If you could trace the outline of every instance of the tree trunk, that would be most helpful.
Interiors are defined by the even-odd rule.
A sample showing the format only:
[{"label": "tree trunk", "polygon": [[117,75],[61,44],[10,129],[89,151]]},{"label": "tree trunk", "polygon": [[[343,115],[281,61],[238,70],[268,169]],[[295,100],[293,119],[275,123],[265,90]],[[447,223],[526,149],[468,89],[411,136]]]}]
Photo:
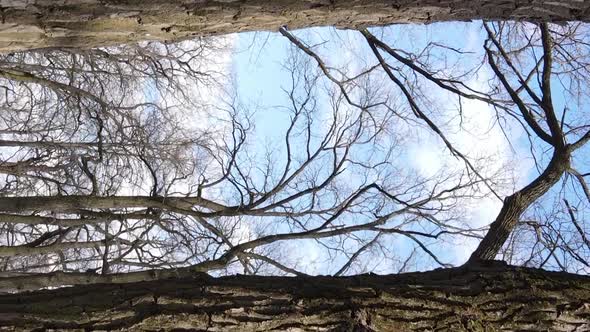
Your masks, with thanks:
[{"label": "tree trunk", "polygon": [[32,196],[10,197],[0,197],[0,212],[13,212],[20,213],[32,211],[46,211],[59,212],[76,211],[82,209],[117,209],[140,208],[162,208],[173,207],[189,209],[195,206],[213,210],[221,210],[227,207],[200,197],[163,197],[141,196],[73,196]]},{"label": "tree trunk", "polygon": [[11,330],[67,330],[190,331],[379,331],[450,330],[454,331],[533,330],[586,330],[590,328],[590,277],[524,268],[511,267],[494,262],[488,262],[484,265],[387,276],[365,275],[350,277],[285,277],[233,276],[216,278],[197,273],[194,277],[123,284],[97,284],[0,296],[0,325]]},{"label": "tree trunk", "polygon": [[469,261],[486,260],[493,260],[496,256],[516,226],[522,214],[538,199],[546,193],[560,180],[563,175],[570,167],[570,161],[572,153],[571,148],[565,148],[555,150],[549,164],[543,173],[522,189],[507,197],[498,215],[487,233],[471,256]]},{"label": "tree trunk", "polygon": [[61,0],[1,0],[0,5],[2,20],[0,27],[0,52],[49,47],[93,47],[147,40],[176,40],[196,36],[260,30],[276,30],[285,25],[292,29],[305,27],[330,25],[347,28],[414,22],[423,23],[442,21],[481,19],[499,19],[557,21],[590,20],[590,1],[570,0],[415,0],[258,0],[201,0],[197,1],[175,0]]}]

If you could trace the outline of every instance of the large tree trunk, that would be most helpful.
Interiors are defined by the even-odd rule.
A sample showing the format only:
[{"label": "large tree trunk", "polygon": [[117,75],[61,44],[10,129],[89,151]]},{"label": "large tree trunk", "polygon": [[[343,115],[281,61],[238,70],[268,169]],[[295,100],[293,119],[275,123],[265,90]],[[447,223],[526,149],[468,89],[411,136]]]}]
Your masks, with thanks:
[{"label": "large tree trunk", "polygon": [[529,330],[586,330],[590,328],[590,277],[507,266],[495,263],[486,266],[468,267],[388,276],[366,275],[350,277],[282,277],[236,276],[215,278],[200,274],[192,278],[173,279],[123,284],[99,284],[0,296],[0,325],[12,330],[27,329],[101,330],[200,331],[266,331],[270,330],[311,331],[379,331],[450,330],[454,331]]},{"label": "large tree trunk", "polygon": [[414,0],[218,0],[130,0],[126,1],[112,0],[1,0],[0,52],[47,47],[90,47],[132,42],[142,40],[171,40],[195,36],[259,30],[276,30],[285,24],[290,28],[330,25],[349,28],[412,22],[426,23],[440,21],[482,19],[501,19],[557,21],[576,20],[588,21],[590,17],[590,1],[570,0]]},{"label": "large tree trunk", "polygon": [[519,221],[522,214],[537,200],[546,193],[560,180],[563,175],[570,167],[570,160],[572,152],[570,148],[555,149],[551,160],[546,169],[536,178],[524,188],[507,197],[499,213],[494,222],[490,225],[490,229],[470,257],[470,261],[485,260],[493,260],[507,240]]}]

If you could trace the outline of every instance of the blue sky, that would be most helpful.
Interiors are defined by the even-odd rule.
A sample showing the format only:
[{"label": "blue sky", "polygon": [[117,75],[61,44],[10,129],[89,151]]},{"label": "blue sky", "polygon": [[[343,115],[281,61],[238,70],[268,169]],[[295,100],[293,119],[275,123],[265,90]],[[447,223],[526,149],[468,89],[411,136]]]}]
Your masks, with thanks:
[{"label": "blue sky", "polygon": [[[475,160],[482,157],[481,172],[500,174],[505,184],[496,188],[502,198],[521,188],[540,173],[535,169],[530,153],[528,141],[522,129],[513,124],[500,129],[493,108],[481,102],[462,100],[463,117],[458,117],[458,98],[434,89],[425,92],[434,103],[426,111],[459,150]],[[293,47],[287,39],[278,33],[256,32],[235,35],[234,54],[231,59],[232,81],[243,105],[253,112],[253,122],[256,128],[250,143],[254,152],[261,154],[268,149],[281,146],[290,116],[282,109],[289,102],[286,93],[291,83],[290,74],[285,65]],[[423,25],[396,25],[384,28],[372,28],[371,32],[394,48],[418,51],[431,42],[448,45],[466,53],[457,55],[452,52],[434,51],[432,63],[440,69],[450,67],[460,71],[475,67],[482,58],[485,34],[480,21]],[[464,165],[450,154],[441,141],[432,131],[399,122],[392,130],[400,133],[403,146],[397,160],[419,177],[432,178],[440,177],[450,170],[462,169]],[[315,50],[329,66],[347,68],[353,73],[368,65],[375,64],[375,60],[361,34],[357,31],[328,28],[315,28],[291,32]],[[309,273],[326,273],[343,264],[343,258],[330,257],[313,241],[306,240],[283,244],[291,256],[302,265],[296,266]],[[463,215],[462,221],[473,227],[484,227],[493,221],[503,202],[489,193],[485,198],[465,199],[456,213]],[[477,239],[449,238],[442,243],[430,243],[442,261],[456,265],[464,262],[478,243]],[[483,89],[492,77],[491,70],[485,65],[466,82],[471,86]],[[393,272],[389,263],[369,255],[363,260],[368,264],[363,268],[381,273]],[[407,240],[386,242],[388,249],[399,254],[409,253],[414,246]],[[566,102],[558,84],[554,82],[553,102],[557,110],[562,110]],[[388,79],[382,75],[371,83],[382,89],[394,91]],[[426,258],[410,269],[430,269],[438,265]],[[350,185],[361,181],[358,174],[346,173]],[[536,139],[534,146],[537,158],[546,147]],[[327,101],[320,98],[320,108],[329,108]],[[380,155],[367,147],[364,155]],[[428,226],[417,225],[422,230],[429,231]],[[540,161],[541,167],[547,162],[546,158]],[[316,68],[316,64],[312,62],[309,68]],[[586,158],[577,158],[584,163]],[[503,134],[510,136],[509,142]],[[577,114],[576,109],[569,114]]]},{"label": "blue sky", "polygon": [[[182,100],[172,91],[156,94],[149,84],[143,95],[149,101],[179,102],[177,117],[184,123],[183,132],[212,134],[205,139],[221,151],[212,160],[206,151],[192,159],[205,170],[194,176],[200,179],[222,177],[219,186],[206,189],[205,197],[231,205],[243,203],[244,197],[257,191],[264,192],[261,162],[267,153],[273,153],[271,174],[276,177],[285,164],[285,134],[292,116],[288,93],[294,81],[300,89],[306,81],[292,78],[289,64],[314,78],[317,71],[319,78],[312,94],[318,108],[308,114],[313,121],[312,147],[329,128],[333,114],[339,114],[342,122],[353,121],[361,111],[336,97],[336,86],[321,74],[315,61],[300,51],[279,33],[256,32],[214,38],[226,39],[232,47],[219,46],[199,60],[199,69],[219,73],[211,82],[230,72],[224,89],[215,84],[182,81],[195,100]],[[308,204],[319,210],[370,183],[378,183],[406,199],[415,200],[428,194],[434,187],[455,184],[466,172],[463,162],[452,156],[439,137],[412,114],[399,89],[379,68],[353,86],[349,93],[358,104],[372,93],[386,99],[388,108],[406,117],[383,120],[383,108],[371,108],[371,115],[384,123],[382,136],[368,143],[355,145],[351,150],[356,162],[347,162],[333,188],[320,198],[323,204]],[[517,125],[505,126],[503,132],[497,124],[494,110],[487,104],[470,100],[461,100],[461,117],[458,98],[419,78],[412,79],[412,73],[385,56],[397,74],[420,86],[412,91],[425,112],[442,130],[455,148],[468,156],[484,176],[493,176],[502,183],[496,188],[501,197],[513,193],[538,174],[533,165],[524,133]],[[427,25],[397,25],[369,30],[393,48],[418,54],[429,42],[434,47],[427,62],[442,73],[466,71],[476,66],[482,58],[485,35],[480,22],[470,23],[443,23]],[[315,28],[291,32],[321,56],[337,78],[345,71],[349,77],[376,63],[376,59],[359,31]],[[346,262],[346,256],[333,254],[340,248],[352,253],[375,234],[364,230],[346,238],[342,243],[318,242],[310,240],[285,241],[272,249],[277,252],[263,253],[272,258],[278,251],[282,263],[312,274],[333,273]],[[227,181],[220,175],[224,162],[228,126],[226,112],[236,94],[239,98],[239,108],[247,111],[255,128],[238,162],[248,174],[235,182]],[[493,221],[503,203],[481,185],[464,194],[484,197],[459,197],[454,208],[435,215],[453,226],[484,227]],[[304,228],[284,216],[247,217],[230,220],[238,225],[231,239],[236,242],[245,242],[261,234],[286,233]],[[367,195],[358,200],[368,200],[362,208],[353,207],[330,226],[334,228],[368,222],[404,206],[377,193],[378,199]],[[423,241],[443,262],[456,265],[464,263],[479,241],[471,238],[446,236],[443,241],[427,240]],[[415,249],[422,253],[407,270],[428,270],[439,266],[403,234],[388,234],[379,249],[401,260]],[[332,160],[328,157],[314,161],[309,172],[265,202],[276,201],[313,184],[330,172]],[[402,261],[387,260],[369,250],[363,254],[353,272],[392,273],[398,269]],[[412,219],[411,212],[391,217],[389,227],[428,233],[443,228],[430,221]],[[479,90],[485,90],[493,76],[485,64],[476,74],[470,74],[461,81]],[[322,212],[298,222],[309,228],[322,223],[333,212]],[[569,101],[564,98],[558,81],[554,80],[554,105],[560,112]],[[175,184],[174,193],[193,192],[197,181],[192,178]],[[305,155],[303,140],[293,140],[293,166]],[[547,162],[546,146],[537,140],[533,144],[537,155],[544,155],[541,166]],[[300,210],[310,196],[291,202],[294,210]],[[459,55],[443,48],[442,44],[464,51]],[[359,160],[377,163],[377,167],[364,167]],[[133,183],[133,187],[145,195],[150,191]],[[576,161],[590,166],[587,156]],[[583,113],[573,108],[567,117]],[[420,184],[424,189],[412,191],[413,184]],[[254,183],[255,191],[250,191],[245,184]],[[299,89],[295,99],[306,97]],[[302,131],[301,127],[295,127],[294,132]],[[425,208],[436,209],[433,203]]]},{"label": "blue sky", "polygon": [[[273,106],[284,105],[287,100],[284,89],[289,87],[290,75],[283,65],[289,53],[290,42],[278,33],[258,32],[239,34],[235,43],[236,54],[232,60],[232,70],[237,86],[238,96],[257,109],[254,123],[256,127],[256,141],[263,142],[273,141],[272,137],[280,137],[286,128],[285,115]],[[385,28],[375,28],[370,31],[396,48],[405,49],[420,49],[433,40],[472,52],[481,52],[481,44],[484,32],[479,24],[465,23],[444,23],[440,24],[410,26],[402,25]],[[308,43],[332,43],[338,48],[333,52],[324,52],[325,60],[332,64],[345,64],[353,67],[359,56],[367,56],[369,51],[360,33],[350,30],[337,30],[333,28],[313,28],[293,33]],[[433,176],[449,162],[456,166],[456,163],[442,145],[439,139],[427,131],[419,130],[402,157],[420,172]],[[457,243],[450,243],[437,250],[443,261],[459,265],[466,259],[477,242],[461,240]],[[305,267],[309,272],[322,273],[326,267],[326,262],[331,263],[335,266],[342,263],[321,255],[319,250],[312,241],[305,241],[305,244],[297,245],[299,253],[310,261],[317,260],[315,264],[311,263]],[[483,201],[478,201],[476,206],[469,209],[474,223],[482,226],[492,221],[501,204],[491,198]],[[489,122],[489,109],[478,109],[486,105],[471,104],[472,117],[474,126],[491,126]],[[449,132],[449,136],[455,134],[459,147],[470,148],[470,134],[466,132],[460,133]],[[490,135],[489,145],[505,144],[497,129]],[[399,253],[411,250],[410,244],[405,241],[392,245]],[[388,273],[387,263],[376,261],[373,270]],[[442,123],[456,121],[452,117],[448,118],[443,114],[440,119]],[[518,132],[513,143],[518,145],[519,137]],[[522,176],[528,177],[528,164]],[[485,113],[482,119],[478,118],[480,113]],[[455,62],[459,59],[450,58],[449,61]],[[422,265],[422,268],[434,267]],[[461,61],[467,61],[462,56]]]},{"label": "blue sky", "polygon": [[[289,63],[312,77],[319,72],[317,64],[278,33],[256,32],[214,38],[225,39],[233,46],[225,48],[223,43],[199,60],[199,69],[220,74],[231,73],[224,90],[215,84],[182,81],[195,100],[178,99],[174,90],[156,94],[150,84],[142,96],[150,101],[176,102],[174,116],[180,118],[187,135],[207,132],[206,140],[224,152],[228,121],[224,114],[236,94],[255,127],[244,153],[239,158],[247,173],[238,186],[223,179],[218,186],[206,190],[205,197],[231,205],[240,204],[249,189],[236,188],[245,183],[255,183],[255,189],[264,192],[259,162],[268,151],[274,153],[274,159],[269,164],[276,173],[285,165],[285,133],[292,115],[287,95],[294,81],[301,88],[301,80],[292,80]],[[400,91],[382,71],[375,71],[348,92],[356,102],[373,93],[387,99],[388,106],[407,118],[384,121],[383,135],[369,143],[355,145],[351,154],[360,159],[347,163],[333,188],[322,199],[327,206],[368,183],[379,183],[395,193],[414,199],[432,190],[439,179],[449,178],[442,185],[453,184],[464,174],[465,165],[451,154],[437,135],[412,115]],[[517,126],[504,126],[509,142],[496,122],[495,112],[488,104],[470,100],[461,101],[463,116],[459,116],[458,99],[428,82],[408,79],[421,85],[413,92],[425,112],[442,130],[457,149],[470,157],[482,174],[504,181],[497,189],[502,198],[520,188],[539,173],[534,168],[524,132]],[[435,43],[428,63],[442,72],[464,71],[476,66],[482,57],[482,44],[485,38],[481,23],[443,23],[427,25],[397,25],[369,30],[393,48],[417,53],[429,43]],[[337,78],[343,70],[350,77],[377,62],[359,31],[315,28],[291,32],[322,57]],[[286,241],[271,249],[284,256],[285,264],[312,274],[333,273],[347,261],[343,255],[332,255],[340,248],[352,253],[375,234],[364,230],[338,244],[306,240]],[[503,202],[480,186],[468,193],[486,197],[456,199],[457,207],[436,215],[454,226],[484,227],[494,220]],[[328,95],[336,90],[335,84],[320,74],[313,96],[318,108],[312,112],[314,138],[311,145],[316,145],[330,125],[330,116],[338,113],[342,122],[351,121],[361,112],[345,102],[337,103]],[[288,218],[268,216],[261,218],[249,216],[237,219],[231,239],[236,242],[244,242],[260,234],[287,233],[299,227]],[[442,241],[427,240],[423,241],[444,263],[463,264],[478,243],[475,239],[448,236]],[[390,200],[361,197],[369,202],[362,208],[343,214],[331,227],[366,223],[404,205]],[[428,270],[439,266],[408,238],[395,234],[380,242],[381,250],[402,259],[415,249],[422,253],[407,270]],[[328,157],[314,162],[308,178],[303,175],[297,185],[275,194],[263,204],[280,199],[307,186],[330,172],[332,160]],[[363,254],[353,272],[392,273],[402,263],[383,259],[369,250]],[[194,176],[200,179],[220,177],[226,155],[221,151],[214,161],[204,152],[192,158],[199,168],[208,168]],[[388,227],[425,232],[440,230],[433,221],[416,220],[405,214],[392,217]],[[477,73],[462,80],[468,85],[484,91],[494,76],[485,65]],[[553,104],[559,112],[568,104],[559,81],[554,80]],[[197,181],[192,178],[176,183],[174,194],[195,192]],[[310,228],[322,222],[333,212],[323,212],[300,222]],[[547,162],[547,147],[537,140],[533,143],[537,156],[542,154],[541,167]],[[293,144],[294,160],[304,155],[304,144],[300,139]],[[141,194],[149,194],[149,190],[132,182],[132,187],[123,190],[131,193],[134,188]],[[368,160],[379,165],[367,171],[357,160]],[[573,108],[567,117],[581,114],[582,105],[568,105]],[[371,108],[371,115],[381,121],[382,108]],[[302,199],[291,202],[295,211],[306,204]],[[442,43],[465,53],[460,55],[442,48]],[[413,75],[407,69],[395,68],[396,75]],[[412,192],[413,184],[422,182],[425,190]],[[582,154],[575,162],[589,166],[588,159]],[[548,204],[539,206],[549,210],[554,207]],[[298,89],[296,100],[304,97]],[[311,204],[318,209],[324,208],[321,204]],[[394,67],[398,65],[386,57]]]}]

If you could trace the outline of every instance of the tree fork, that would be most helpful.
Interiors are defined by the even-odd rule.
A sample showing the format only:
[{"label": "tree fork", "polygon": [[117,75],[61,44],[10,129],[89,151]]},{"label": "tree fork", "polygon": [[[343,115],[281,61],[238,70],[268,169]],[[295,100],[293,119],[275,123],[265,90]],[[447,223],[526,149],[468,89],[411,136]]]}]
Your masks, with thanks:
[{"label": "tree fork", "polygon": [[444,0],[440,1],[422,0],[412,1],[400,0],[217,0],[184,1],[180,0],[130,0],[126,1],[104,0],[1,0],[0,5],[0,52],[53,47],[67,47],[86,48],[135,42],[143,40],[178,40],[199,36],[261,30],[276,31],[282,26],[287,26],[291,29],[316,26],[334,26],[342,28],[355,28],[412,22],[425,23],[444,21],[461,21],[477,19],[501,20],[562,21],[590,21],[590,1],[570,0]]},{"label": "tree fork", "polygon": [[123,284],[98,284],[4,295],[0,295],[0,330],[86,330],[169,331],[173,330],[218,331],[266,331],[270,330],[319,331],[355,331],[472,330],[584,330],[590,328],[590,277],[535,269],[507,266],[500,262],[488,261],[481,264],[427,272],[380,276],[371,274],[347,277],[290,277],[232,276],[217,278],[198,273],[192,277]]}]

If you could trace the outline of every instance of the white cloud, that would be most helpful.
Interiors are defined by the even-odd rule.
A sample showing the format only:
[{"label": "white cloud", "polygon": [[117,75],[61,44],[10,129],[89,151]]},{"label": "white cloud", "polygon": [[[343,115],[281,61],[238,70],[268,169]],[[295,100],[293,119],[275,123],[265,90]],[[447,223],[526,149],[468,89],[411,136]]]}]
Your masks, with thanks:
[{"label": "white cloud", "polygon": [[[443,131],[454,147],[470,159],[482,177],[495,179],[499,186],[494,186],[495,190],[502,198],[512,193],[515,187],[524,181],[532,165],[525,160],[520,160],[514,154],[502,130],[495,120],[495,110],[485,103],[474,100],[462,100],[462,118],[457,116],[457,109],[453,106],[444,108],[445,112],[437,117],[441,119],[447,118],[451,119],[445,123]],[[457,169],[466,167],[463,161],[451,155],[440,139],[435,143],[428,137],[426,140],[415,145],[410,151],[413,166],[425,177],[432,177],[439,171],[446,169]],[[482,187],[483,192],[489,195],[483,198],[464,199],[461,205],[465,223],[471,227],[478,228],[485,226],[494,221],[502,206],[502,201],[496,197],[487,188]],[[471,238],[458,238],[449,248],[453,263],[458,264],[465,262],[476,247],[479,241]],[[516,128],[505,128],[506,133],[513,145],[517,143],[522,132]],[[482,75],[478,81],[470,82],[470,86],[478,88],[479,82],[484,82],[490,78],[486,75]]]}]

